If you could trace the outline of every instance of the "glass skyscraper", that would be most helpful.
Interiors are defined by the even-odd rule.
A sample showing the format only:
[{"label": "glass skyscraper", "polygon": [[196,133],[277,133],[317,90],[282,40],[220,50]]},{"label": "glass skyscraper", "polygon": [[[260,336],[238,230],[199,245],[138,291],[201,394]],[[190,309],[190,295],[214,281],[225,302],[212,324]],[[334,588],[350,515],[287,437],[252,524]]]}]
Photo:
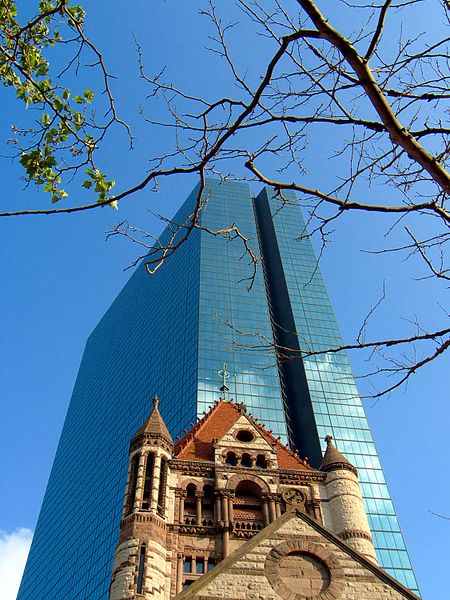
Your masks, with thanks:
[{"label": "glass skyscraper", "polygon": [[[341,344],[340,333],[295,196],[287,194],[283,208],[266,188],[254,199],[247,183],[208,181],[203,196],[205,201],[200,224],[213,232],[234,222],[261,258],[250,292],[247,288],[252,274],[252,263],[240,240],[229,241],[196,228],[185,243],[151,277],[141,263],[88,339],[50,477],[19,594],[18,600],[78,599],[107,600],[113,556],[116,547],[127,471],[129,441],[150,411],[149,399],[156,393],[161,397],[160,411],[174,438],[198,418],[219,397],[220,377],[218,373],[227,363],[229,397],[246,404],[250,413],[319,467],[324,436],[331,433],[337,446],[357,468],[380,565],[401,582],[416,591],[417,586],[347,356],[344,352],[299,358],[299,350],[318,351]],[[198,192],[197,186],[172,220],[182,224],[192,212]],[[167,243],[174,230],[169,226],[159,239],[162,246]],[[287,349],[275,354],[272,347],[274,341]]]}]

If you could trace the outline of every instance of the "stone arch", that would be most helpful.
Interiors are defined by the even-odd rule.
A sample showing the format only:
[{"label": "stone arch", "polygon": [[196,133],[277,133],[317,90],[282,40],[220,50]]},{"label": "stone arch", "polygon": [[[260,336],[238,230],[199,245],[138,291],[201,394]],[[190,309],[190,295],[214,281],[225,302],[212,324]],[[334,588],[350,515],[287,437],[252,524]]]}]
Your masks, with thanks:
[{"label": "stone arch", "polygon": [[[275,592],[283,597],[316,600],[335,600],[342,597],[345,585],[344,569],[339,560],[330,554],[319,538],[315,542],[312,538],[308,540],[296,538],[279,544],[272,548],[265,561],[264,569],[266,577]],[[295,593],[290,581],[289,573],[283,572],[283,563],[286,559],[301,562],[309,562],[310,570],[326,571],[328,576],[322,591],[316,590],[316,593],[309,591],[303,593],[298,587],[299,581],[295,581]],[[298,564],[286,565],[298,575],[301,571]],[[317,577],[314,577],[312,583],[317,583]],[[303,576],[303,580],[308,579]]]},{"label": "stone arch", "polygon": [[141,455],[139,453],[135,453],[130,460],[129,467],[129,472],[128,479],[126,503],[125,512],[126,515],[131,514],[133,511],[136,495],[138,481],[138,477],[140,458]]},{"label": "stone arch", "polygon": [[203,481],[200,481],[196,479],[191,478],[187,478],[183,480],[181,484],[181,489],[186,490],[188,485],[192,484],[195,486],[196,490],[201,490],[203,486]]},{"label": "stone arch", "polygon": [[145,510],[149,509],[151,500],[153,484],[156,454],[152,451],[147,451],[149,452],[144,452],[145,461],[144,474],[143,490],[142,503],[142,508]]},{"label": "stone arch", "polygon": [[203,487],[203,482],[192,478],[188,478],[182,481],[181,486],[186,494],[184,501],[184,507],[183,522],[188,525],[193,525],[197,524],[198,518],[197,494],[201,492]]},{"label": "stone arch", "polygon": [[201,519],[202,525],[210,526],[214,525],[214,511],[215,495],[214,485],[211,483],[207,483],[202,485],[201,513]]},{"label": "stone arch", "polygon": [[234,451],[227,449],[222,454],[223,461],[226,465],[231,466],[237,466],[240,459],[239,454]]},{"label": "stone arch", "polygon": [[260,452],[256,455],[255,464],[256,468],[267,469],[268,467],[268,463],[267,458],[265,454]]},{"label": "stone arch", "polygon": [[237,474],[231,477],[227,482],[226,489],[231,490],[235,490],[239,483],[243,481],[251,481],[257,484],[260,488],[262,493],[270,493],[270,489],[267,483],[261,478],[257,476],[250,473],[244,473],[242,474]]}]

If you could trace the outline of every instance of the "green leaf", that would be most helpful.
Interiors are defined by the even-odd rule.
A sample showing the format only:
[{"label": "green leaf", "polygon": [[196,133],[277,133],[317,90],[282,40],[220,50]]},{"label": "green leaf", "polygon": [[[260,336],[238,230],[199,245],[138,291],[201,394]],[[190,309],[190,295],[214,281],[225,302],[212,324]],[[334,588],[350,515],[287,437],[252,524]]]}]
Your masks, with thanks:
[{"label": "green leaf", "polygon": [[91,103],[94,97],[94,92],[91,90],[85,90],[84,93],[84,97],[87,103],[88,102]]}]

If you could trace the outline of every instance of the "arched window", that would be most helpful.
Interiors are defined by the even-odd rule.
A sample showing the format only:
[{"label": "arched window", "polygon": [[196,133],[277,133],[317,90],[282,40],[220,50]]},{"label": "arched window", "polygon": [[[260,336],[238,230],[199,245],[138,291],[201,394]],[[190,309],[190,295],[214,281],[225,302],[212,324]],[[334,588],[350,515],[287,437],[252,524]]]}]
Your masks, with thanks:
[{"label": "arched window", "polygon": [[241,464],[244,467],[251,467],[252,465],[251,456],[249,455],[251,454],[245,453],[242,455]]},{"label": "arched window", "polygon": [[165,504],[166,491],[167,479],[168,463],[166,458],[162,457],[161,460],[160,477],[159,484],[158,497],[157,510],[158,514],[162,515],[164,514]]},{"label": "arched window", "polygon": [[196,487],[193,483],[189,483],[186,489],[187,495],[185,499],[184,508],[184,524],[196,524],[196,496],[195,498]]},{"label": "arched window", "polygon": [[202,524],[212,526],[214,523],[214,492],[213,488],[209,485],[205,485],[203,488],[202,507]]},{"label": "arched window", "polygon": [[254,481],[243,481],[240,482],[236,488],[235,495],[233,502],[233,519],[238,529],[250,529],[256,531],[261,530],[264,524],[263,519],[262,508],[261,489]]},{"label": "arched window", "polygon": [[236,466],[237,464],[237,458],[235,453],[233,452],[228,452],[225,459],[225,463],[228,465],[232,466]]},{"label": "arched window", "polygon": [[259,454],[256,459],[256,466],[257,468],[266,469],[267,467],[267,461],[264,455],[260,454]]},{"label": "arched window", "polygon": [[144,571],[145,565],[146,547],[145,543],[142,544],[140,549],[139,564],[138,570],[137,589],[137,594],[142,594],[143,589]]},{"label": "arched window", "polygon": [[147,511],[150,507],[151,498],[153,482],[153,477],[155,457],[154,453],[149,453],[147,457],[146,466],[144,485],[143,495],[143,499],[142,508]]},{"label": "arched window", "polygon": [[131,461],[130,476],[128,492],[126,508],[126,514],[131,514],[133,510],[136,492],[137,481],[137,477],[139,464],[139,458],[136,454]]}]

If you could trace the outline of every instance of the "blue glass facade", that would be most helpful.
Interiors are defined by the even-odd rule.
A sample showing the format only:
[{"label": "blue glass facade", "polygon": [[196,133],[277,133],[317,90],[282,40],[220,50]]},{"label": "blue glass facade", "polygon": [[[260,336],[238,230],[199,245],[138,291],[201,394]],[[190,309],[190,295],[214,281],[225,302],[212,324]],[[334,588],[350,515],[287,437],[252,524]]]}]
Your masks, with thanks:
[{"label": "blue glass facade", "polygon": [[[291,412],[295,421],[294,431],[300,439],[297,444],[311,459],[317,451],[316,444],[321,443],[321,454],[325,449],[324,436],[331,434],[337,447],[357,468],[365,504],[380,565],[399,581],[418,592],[417,586],[395,512],[347,355],[345,352],[312,355],[297,361],[294,354],[281,361],[281,383],[287,390],[292,404]],[[281,327],[282,335],[293,334],[284,346],[313,353],[343,345],[337,321],[311,243],[308,238],[304,221],[294,193],[283,191],[283,202],[264,188],[255,201],[259,215],[260,229],[270,233],[267,219],[273,223],[271,257],[278,253],[279,263],[275,282],[269,281],[268,289],[274,294],[280,281],[284,282],[288,305],[272,311],[275,323]],[[297,387],[289,393],[289,377],[294,379]],[[313,419],[306,411],[304,405],[310,403]],[[298,383],[303,378],[306,385],[300,391]],[[292,372],[286,372],[285,362]]]},{"label": "blue glass facade", "polygon": [[[267,352],[256,352],[246,347],[253,343],[256,331],[272,340],[272,332],[263,273],[258,268],[249,293],[248,289],[253,272],[252,262],[239,239],[226,243],[223,239],[203,232],[201,242],[200,268],[199,325],[199,355],[198,392],[199,412],[206,411],[216,398],[220,380],[217,374],[223,363],[227,363],[230,376],[228,383],[230,397],[246,403],[255,417],[260,419],[277,435],[288,441],[282,399],[275,356]],[[249,185],[231,182],[224,185],[214,180],[208,180],[210,197],[201,224],[214,232],[232,223],[237,223],[241,234],[250,239],[253,251],[259,254],[252,198]]]},{"label": "blue glass facade", "polygon": [[[299,207],[289,203],[280,212],[266,190],[253,200],[248,184],[208,180],[201,225],[213,231],[235,222],[257,255],[261,253],[264,269],[258,269],[251,291],[246,290],[253,269],[239,239],[232,242],[196,229],[171,259],[151,277],[141,263],[88,339],[47,488],[18,599],[107,600],[113,555],[117,542],[127,468],[129,441],[149,411],[149,397],[158,392],[162,416],[175,437],[218,398],[221,364],[228,363],[230,396],[246,403],[251,413],[279,435],[304,451],[312,461],[319,456],[322,437],[331,432],[340,448],[358,468],[380,564],[402,583],[416,589],[415,581],[347,357],[342,353],[287,361],[271,352],[252,349],[256,331],[270,342],[285,332],[303,349],[319,350],[341,342],[339,331],[309,239],[296,240],[304,227]],[[196,187],[173,219],[178,224],[191,214],[198,191]],[[166,230],[159,239],[164,245],[171,231]]]}]

